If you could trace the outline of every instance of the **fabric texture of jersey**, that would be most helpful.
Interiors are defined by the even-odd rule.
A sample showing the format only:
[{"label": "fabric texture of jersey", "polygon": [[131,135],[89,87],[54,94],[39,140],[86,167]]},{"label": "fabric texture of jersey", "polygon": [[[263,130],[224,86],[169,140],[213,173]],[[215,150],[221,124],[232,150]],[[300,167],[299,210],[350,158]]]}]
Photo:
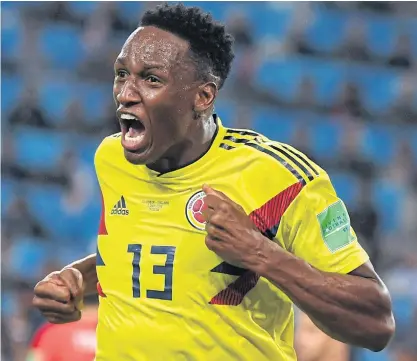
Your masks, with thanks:
[{"label": "fabric texture of jersey", "polygon": [[198,160],[180,169],[162,175],[144,166],[133,165],[125,160],[119,134],[107,137],[98,148],[95,159],[96,170],[103,198],[103,207],[97,247],[97,270],[99,281],[100,305],[99,309],[97,361],[164,361],[209,360],[270,361],[296,361],[293,345],[294,326],[292,304],[287,296],[267,280],[251,271],[229,265],[205,246],[204,221],[200,215],[205,203],[201,187],[206,183],[227,195],[242,207],[265,236],[319,269],[331,272],[348,273],[367,261],[368,256],[358,243],[343,203],[338,198],[326,173],[304,155],[290,146],[271,141],[253,131],[224,128],[217,117],[218,129],[210,149]]}]

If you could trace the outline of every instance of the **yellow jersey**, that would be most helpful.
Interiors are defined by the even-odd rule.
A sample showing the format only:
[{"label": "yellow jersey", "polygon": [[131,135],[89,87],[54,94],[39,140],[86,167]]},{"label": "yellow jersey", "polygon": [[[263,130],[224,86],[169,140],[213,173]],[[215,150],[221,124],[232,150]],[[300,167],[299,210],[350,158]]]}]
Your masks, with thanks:
[{"label": "yellow jersey", "polygon": [[323,271],[348,273],[367,261],[368,257],[359,244],[351,227],[348,214],[342,201],[338,198],[326,173],[304,155],[288,145],[272,141],[254,131],[224,128],[216,116],[218,128],[210,149],[196,161],[182,168],[163,174],[158,173],[142,165],[134,165],[125,160],[119,133],[105,138],[95,154],[95,166],[103,198],[103,209],[97,245],[97,271],[100,298],[96,361],[222,361],[226,360],[247,361],[296,361],[293,345],[294,326],[292,302],[282,291],[254,272],[230,265],[205,247],[205,229],[201,211],[204,206],[204,194],[201,188],[206,183],[227,195],[242,207],[265,236]]}]

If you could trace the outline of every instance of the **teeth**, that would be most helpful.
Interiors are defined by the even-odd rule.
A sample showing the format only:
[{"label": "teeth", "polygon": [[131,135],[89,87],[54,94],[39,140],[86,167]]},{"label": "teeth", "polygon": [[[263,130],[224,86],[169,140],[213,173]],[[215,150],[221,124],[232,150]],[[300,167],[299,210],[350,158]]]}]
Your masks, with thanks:
[{"label": "teeth", "polygon": [[121,117],[121,119],[128,120],[136,120],[138,119],[134,116],[129,114],[122,114]]}]

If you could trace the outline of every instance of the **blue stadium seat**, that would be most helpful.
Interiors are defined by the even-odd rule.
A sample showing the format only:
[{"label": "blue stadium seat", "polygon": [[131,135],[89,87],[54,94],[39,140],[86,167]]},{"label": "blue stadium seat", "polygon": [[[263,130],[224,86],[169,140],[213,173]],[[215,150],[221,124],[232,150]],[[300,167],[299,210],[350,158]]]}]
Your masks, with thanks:
[{"label": "blue stadium seat", "polygon": [[1,211],[4,212],[8,207],[12,201],[14,197],[14,195],[16,191],[16,184],[10,179],[3,177],[2,176],[1,183]]},{"label": "blue stadium seat", "polygon": [[413,128],[408,129],[408,133],[407,133],[410,138],[410,143],[414,153],[416,160],[417,158],[417,130],[415,127]]},{"label": "blue stadium seat", "polygon": [[288,100],[292,100],[297,92],[302,78],[303,62],[298,58],[292,58],[290,59],[269,61],[260,66],[256,79],[258,86],[269,89],[272,92],[277,94],[284,99]]},{"label": "blue stadium seat", "polygon": [[13,76],[3,73],[1,81],[1,110],[3,121],[6,114],[18,103],[19,97],[22,92],[23,88],[23,82],[20,76],[13,75]]},{"label": "blue stadium seat", "polygon": [[221,120],[223,125],[227,127],[233,127],[236,119],[235,119],[237,115],[236,112],[234,105],[230,102],[228,103],[220,101],[216,101],[215,106],[215,110],[216,114],[220,117]]},{"label": "blue stadium seat", "polygon": [[93,83],[86,83],[81,85],[79,90],[77,90],[77,97],[82,103],[86,117],[86,122],[94,123],[100,120],[105,116],[108,109],[108,104],[114,104],[112,97],[112,90],[111,86],[105,85],[97,85]]},{"label": "blue stadium seat", "polygon": [[74,143],[77,142],[77,146],[76,150],[79,157],[82,161],[89,165],[93,166],[95,153],[103,138],[94,137],[82,136],[75,134],[72,138]]},{"label": "blue stadium seat", "polygon": [[59,160],[65,149],[67,142],[66,136],[62,133],[50,132],[30,127],[20,127],[14,134],[17,163],[22,167],[34,170],[51,170],[57,166]]},{"label": "blue stadium seat", "polygon": [[330,173],[331,181],[337,193],[338,197],[342,199],[348,206],[354,204],[357,195],[358,183],[358,179],[351,174],[339,173]]},{"label": "blue stadium seat", "polygon": [[[335,153],[339,146],[342,131],[339,125],[329,121],[321,121],[314,124],[312,128],[311,140],[313,153],[318,157],[326,159],[334,157]],[[323,120],[325,118],[319,117]]]},{"label": "blue stadium seat", "polygon": [[23,25],[21,24],[20,17],[18,12],[11,9],[3,9],[3,3],[2,1],[1,22],[1,48],[2,58],[7,59],[13,59],[17,57],[19,51],[22,44],[22,39],[23,35],[22,33]]},{"label": "blue stadium seat", "polygon": [[[30,209],[36,215],[39,220],[51,233],[51,237],[58,237],[62,242],[77,240],[77,246],[81,247],[85,246],[85,242],[90,241],[97,233],[98,222],[100,214],[100,210],[101,202],[94,199],[92,203],[85,209],[81,212],[73,214],[66,213],[63,207],[63,201],[64,193],[62,188],[57,186],[40,186],[30,184],[25,189]],[[98,195],[96,198],[99,199]]]},{"label": "blue stadium seat", "polygon": [[100,2],[92,1],[70,1],[65,3],[68,7],[70,11],[79,16],[85,17],[89,17],[95,11],[96,11],[100,4]]},{"label": "blue stadium seat", "polygon": [[384,113],[392,103],[394,95],[395,87],[398,76],[396,71],[383,68],[371,68],[368,66],[358,66],[351,69],[348,73],[349,79],[353,81],[359,85],[364,102],[367,108],[376,113]]},{"label": "blue stadium seat", "polygon": [[68,82],[58,81],[44,83],[40,87],[39,99],[41,107],[45,110],[52,124],[58,125],[63,122],[66,110],[70,102],[80,96],[82,90],[81,85],[74,85]]},{"label": "blue stadium seat", "polygon": [[52,65],[58,69],[72,70],[80,64],[85,59],[85,50],[82,41],[82,32],[73,27],[65,25],[49,25],[42,30],[40,37],[40,45],[42,53],[52,62]]},{"label": "blue stadium seat", "polygon": [[378,165],[381,166],[386,165],[392,158],[394,154],[396,132],[392,129],[379,125],[371,126],[373,125],[368,125],[365,131],[364,137],[362,145],[362,152],[370,158]]},{"label": "blue stadium seat", "polygon": [[345,68],[341,63],[311,58],[307,58],[304,60],[303,71],[304,75],[311,76],[314,81],[316,90],[316,98],[319,103],[328,106],[336,102],[340,94],[341,89],[341,85],[345,77]]},{"label": "blue stadium seat", "polygon": [[43,240],[39,240],[35,238],[28,237],[24,237],[19,239],[15,239],[11,247],[10,256],[11,261],[8,267],[8,271],[17,276],[30,280],[35,280],[42,275],[43,268],[48,258],[48,249],[50,246]]},{"label": "blue stadium seat", "polygon": [[293,134],[297,118],[297,114],[292,112],[281,110],[258,109],[254,114],[254,129],[272,140],[277,141],[284,143],[291,143],[293,139]]},{"label": "blue stadium seat", "polygon": [[373,192],[376,208],[379,212],[381,219],[381,223],[382,231],[386,232],[398,230],[400,224],[401,214],[401,205],[403,201],[404,197],[404,189],[400,189],[395,186],[382,181],[375,181]]},{"label": "blue stadium seat", "polygon": [[66,233],[62,231],[66,228],[65,221],[62,216],[62,211],[61,204],[63,193],[63,188],[56,186],[41,186],[33,184],[28,184],[25,188],[25,193],[27,194],[27,198],[30,210],[36,215],[38,220],[48,229],[52,232],[52,236],[59,236],[64,239]]},{"label": "blue stadium seat", "polygon": [[262,2],[254,4],[255,3],[247,2],[240,8],[246,10],[246,13],[252,25],[254,33],[256,37],[267,37],[276,41],[284,37],[290,26],[292,13],[294,6],[290,3],[268,2],[262,3]]},{"label": "blue stadium seat", "polygon": [[314,22],[311,27],[307,29],[306,34],[307,40],[316,50],[328,52],[335,50],[337,46],[341,43],[344,37],[346,22],[347,19],[345,14],[340,12],[317,9],[315,12],[315,17]]},{"label": "blue stadium seat", "polygon": [[395,22],[391,21],[390,19],[377,17],[368,17],[368,45],[371,51],[376,55],[381,56],[388,57],[392,53],[394,46],[395,39],[394,38],[394,34]]},{"label": "blue stadium seat", "polygon": [[415,301],[411,295],[397,295],[393,294],[392,297],[392,301],[393,311],[396,323],[398,329],[401,330],[407,329],[412,326],[412,322],[414,314],[415,306]]}]

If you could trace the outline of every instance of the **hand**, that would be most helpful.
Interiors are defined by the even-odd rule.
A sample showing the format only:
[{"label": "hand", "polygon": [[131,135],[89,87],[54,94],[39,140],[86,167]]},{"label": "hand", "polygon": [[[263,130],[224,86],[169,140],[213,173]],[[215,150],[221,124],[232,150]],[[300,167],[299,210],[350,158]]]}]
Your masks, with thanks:
[{"label": "hand", "polygon": [[77,321],[81,318],[81,310],[83,306],[83,277],[80,271],[74,268],[65,268],[64,270],[52,273],[47,276],[35,286],[34,291],[33,306],[39,309],[48,321],[52,323],[65,323]]},{"label": "hand", "polygon": [[224,194],[204,184],[203,190],[206,194],[205,202],[205,208],[203,211],[203,215],[206,222],[206,244],[209,249],[214,252],[230,264],[255,271],[265,258],[265,247],[269,241],[266,237],[265,238],[246,214],[242,207],[234,202]]}]

